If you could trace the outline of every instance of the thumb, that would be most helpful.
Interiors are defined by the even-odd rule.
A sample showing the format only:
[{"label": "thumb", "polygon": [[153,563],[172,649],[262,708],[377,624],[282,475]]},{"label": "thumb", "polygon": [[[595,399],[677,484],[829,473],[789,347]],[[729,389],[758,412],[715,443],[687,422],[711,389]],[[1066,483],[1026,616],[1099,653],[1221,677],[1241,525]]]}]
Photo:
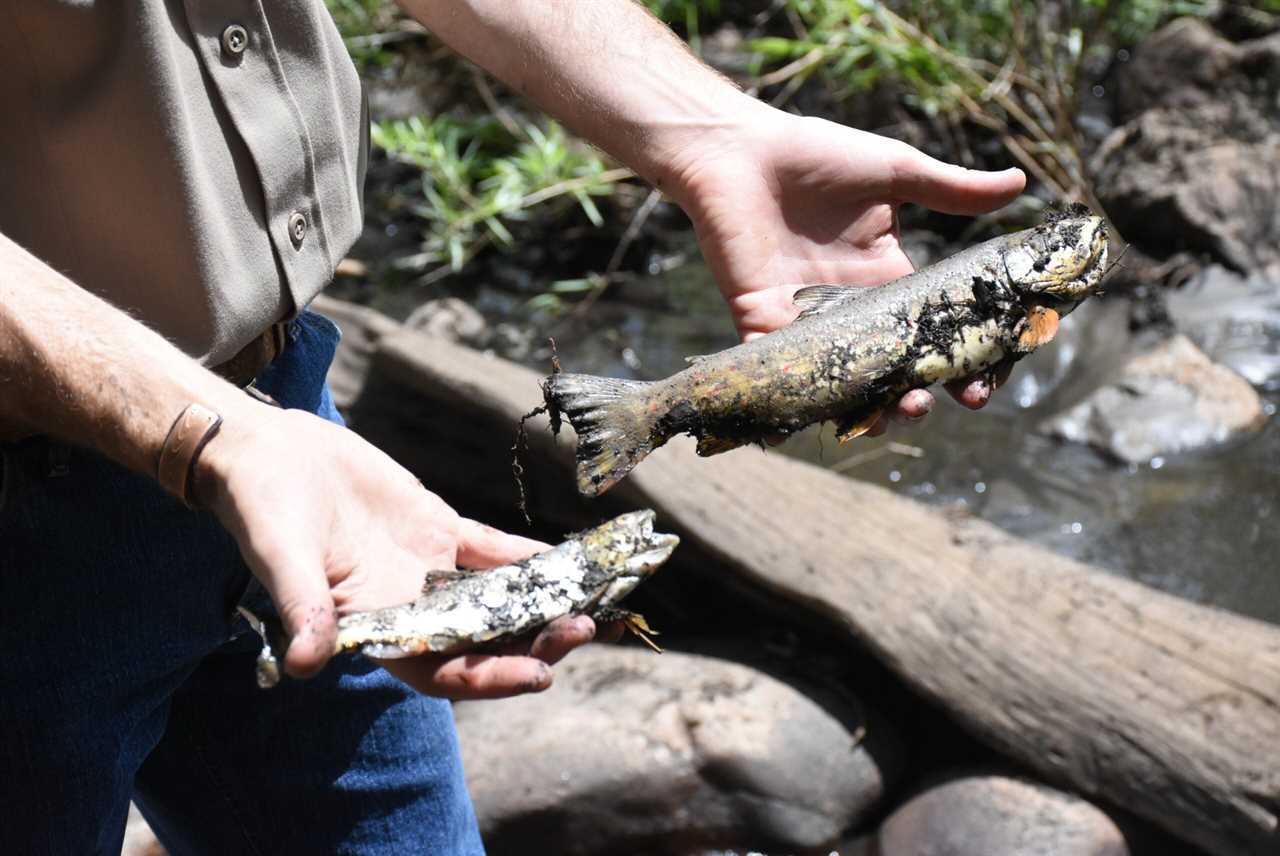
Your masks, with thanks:
[{"label": "thumb", "polygon": [[1026,186],[1026,176],[1020,169],[1012,168],[996,172],[972,170],[935,159],[914,148],[906,147],[906,151],[894,165],[892,188],[893,195],[902,201],[915,203],[947,214],[974,215],[985,213],[1006,205],[1018,196]]},{"label": "thumb", "polygon": [[467,518],[459,518],[457,530],[457,564],[466,568],[485,569],[519,560],[548,549],[549,545],[538,541],[507,533]]},{"label": "thumb", "polygon": [[333,654],[337,633],[335,608],[328,581],[323,572],[316,568],[294,565],[274,574],[267,586],[290,641],[284,659],[284,670],[293,677],[302,678],[313,676],[324,666]]}]

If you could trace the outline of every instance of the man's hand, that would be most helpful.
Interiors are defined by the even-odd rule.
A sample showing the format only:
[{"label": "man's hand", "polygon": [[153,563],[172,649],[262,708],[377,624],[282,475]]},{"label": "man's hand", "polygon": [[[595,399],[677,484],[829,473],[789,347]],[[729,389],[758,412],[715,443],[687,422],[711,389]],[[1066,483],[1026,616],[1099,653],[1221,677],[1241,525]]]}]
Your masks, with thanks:
[{"label": "man's hand", "polygon": [[[737,329],[745,341],[791,323],[799,312],[791,298],[798,289],[813,284],[877,285],[912,272],[898,233],[897,210],[902,203],[915,203],[951,214],[979,214],[1007,204],[1024,188],[1025,176],[1017,169],[993,173],[973,171],[940,162],[906,144],[818,119],[793,116],[763,106],[745,113],[740,127],[708,135],[677,169],[673,193],[693,218],[700,246],[729,304]],[[994,384],[984,375],[948,386],[959,402],[974,409],[985,405]],[[929,411],[933,402],[928,391],[916,390],[903,397],[895,415],[901,419],[917,419]]]},{"label": "man's hand", "polygon": [[[547,548],[539,542],[507,534],[462,517],[386,455],[353,434],[308,414],[254,404],[254,418],[239,424],[232,418],[202,453],[196,485],[199,494],[236,539],[248,564],[270,593],[291,641],[284,660],[286,672],[303,678],[318,671],[334,652],[337,614],[407,603],[419,595],[427,571],[458,567],[487,568],[513,561]],[[384,666],[422,693],[451,698],[495,698],[546,689],[553,678],[549,666],[596,634],[592,619],[578,615],[554,622],[533,641],[496,655],[424,656],[383,662]]]}]

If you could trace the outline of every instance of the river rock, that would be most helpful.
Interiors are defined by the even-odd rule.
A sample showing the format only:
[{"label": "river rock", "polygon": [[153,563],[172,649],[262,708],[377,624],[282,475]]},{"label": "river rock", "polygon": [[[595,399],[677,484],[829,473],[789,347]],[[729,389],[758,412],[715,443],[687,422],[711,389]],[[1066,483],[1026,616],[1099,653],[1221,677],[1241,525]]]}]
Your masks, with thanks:
[{"label": "river rock", "polygon": [[929,789],[899,807],[882,826],[878,838],[879,852],[888,856],[1125,856],[1129,852],[1120,829],[1103,811],[1084,800],[1042,785],[998,775],[964,776]]},{"label": "river rock", "polygon": [[1150,38],[1120,78],[1119,114],[1129,120],[1110,135],[1093,158],[1092,169],[1101,202],[1119,230],[1152,257],[1162,258],[1182,251],[1209,255],[1214,260],[1240,272],[1280,272],[1280,218],[1273,216],[1280,181],[1274,169],[1264,167],[1280,160],[1280,113],[1275,105],[1280,86],[1280,34],[1237,44],[1226,40],[1203,22],[1187,19],[1174,22]]},{"label": "river rock", "polygon": [[1191,339],[1212,359],[1234,370],[1256,387],[1264,389],[1280,389],[1280,282],[1258,277],[1244,278],[1219,266],[1210,266],[1191,279],[1184,287],[1167,294],[1165,307],[1172,324]]},{"label": "river rock", "polygon": [[1272,273],[1280,270],[1280,220],[1272,212],[1280,183],[1274,170],[1259,166],[1280,162],[1280,135],[1269,134],[1259,139],[1221,138],[1214,129],[1239,124],[1249,108],[1234,96],[1224,96],[1223,102],[1187,112],[1163,108],[1150,111],[1114,132],[1100,149],[1095,168],[1100,199],[1118,229],[1152,256],[1164,257],[1176,252],[1203,253],[1237,271]]},{"label": "river rock", "polygon": [[458,298],[449,297],[429,300],[423,303],[406,318],[404,324],[406,328],[420,330],[430,335],[439,336],[451,341],[477,348],[484,347],[489,334],[487,322],[479,311],[466,302]]},{"label": "river rock", "polygon": [[592,646],[576,652],[557,667],[556,685],[546,693],[497,702],[458,703],[455,710],[468,780],[487,847],[494,856],[540,852],[561,854],[688,853],[700,848],[748,847],[787,853],[827,845],[876,806],[885,790],[885,775],[862,741],[862,724],[836,717],[800,692],[752,668],[706,657],[625,647]]},{"label": "river rock", "polygon": [[1187,337],[1178,334],[1145,353],[1131,358],[1120,370],[1115,379],[1066,412],[1047,420],[1040,429],[1063,440],[1088,443],[1126,463],[1144,463],[1155,457],[1214,446],[1259,429],[1266,419],[1261,399],[1247,381],[1229,369],[1211,362]]},{"label": "river rock", "polygon": [[1116,118],[1124,123],[1153,108],[1166,107],[1189,111],[1220,102],[1226,92],[1240,92],[1258,101],[1260,118],[1265,120],[1265,102],[1280,86],[1277,59],[1280,55],[1280,37],[1273,35],[1236,41],[1229,39],[1203,19],[1184,16],[1171,22],[1145,40],[1137,49],[1132,61],[1120,67],[1116,82],[1117,89]]}]

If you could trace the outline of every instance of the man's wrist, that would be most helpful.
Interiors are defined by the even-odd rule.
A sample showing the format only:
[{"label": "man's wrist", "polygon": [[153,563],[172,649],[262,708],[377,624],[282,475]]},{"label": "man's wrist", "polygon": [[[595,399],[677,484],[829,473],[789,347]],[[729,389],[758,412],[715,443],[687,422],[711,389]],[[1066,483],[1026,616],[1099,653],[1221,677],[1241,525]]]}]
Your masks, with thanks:
[{"label": "man's wrist", "polygon": [[262,430],[269,430],[267,424],[279,410],[239,392],[239,400],[232,403],[224,401],[219,411],[222,421],[218,431],[210,438],[193,462],[187,487],[189,502],[195,508],[218,511],[227,498],[226,487],[233,463],[239,458],[245,448],[252,445],[255,434]]},{"label": "man's wrist", "polygon": [[196,507],[191,488],[194,472],[202,452],[217,434],[222,424],[222,417],[214,411],[197,403],[191,403],[184,408],[174,421],[162,445],[157,466],[157,480],[164,489],[181,500],[190,507]]},{"label": "man's wrist", "polygon": [[775,131],[777,124],[793,118],[744,93],[739,93],[733,100],[732,112],[708,121],[694,131],[684,129],[663,134],[660,143],[655,144],[655,150],[661,152],[662,162],[653,180],[658,187],[691,215],[695,214],[701,198],[714,190],[714,186],[722,177],[729,178],[737,171],[756,168],[757,154],[763,147],[765,137]]}]

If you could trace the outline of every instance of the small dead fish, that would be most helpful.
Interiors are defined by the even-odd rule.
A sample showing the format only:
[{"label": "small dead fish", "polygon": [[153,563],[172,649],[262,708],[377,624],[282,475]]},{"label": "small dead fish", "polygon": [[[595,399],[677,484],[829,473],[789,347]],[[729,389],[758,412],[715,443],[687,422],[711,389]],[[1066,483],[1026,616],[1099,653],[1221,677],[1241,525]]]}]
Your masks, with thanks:
[{"label": "small dead fish", "polygon": [[[410,657],[426,653],[451,654],[520,637],[568,614],[587,614],[600,621],[619,620],[654,649],[650,636],[656,634],[640,615],[617,608],[617,604],[667,560],[680,541],[676,535],[654,533],[652,509],[626,513],[596,527],[570,536],[556,547],[515,563],[481,571],[441,571],[428,574],[421,597],[404,605],[344,615],[339,620],[335,653],[354,650],[379,659]],[[238,608],[265,643],[257,664],[258,686],[273,687],[281,674],[276,654],[288,646],[277,620],[263,621],[242,607]]]},{"label": "small dead fish", "polygon": [[871,289],[826,284],[799,289],[793,299],[803,311],[793,323],[764,337],[694,361],[691,367],[662,381],[647,382],[560,373],[547,377],[542,390],[555,432],[566,416],[577,434],[577,486],[585,497],[601,494],[671,437],[684,432],[697,437],[699,455],[714,455],[774,434],[788,435],[816,422],[834,420],[842,443],[868,431],[893,400],[909,390],[973,375],[1006,360],[1017,360],[1054,337],[1060,319],[1097,288],[1104,274],[1108,241],[1104,222],[1081,207],[1053,215],[1040,226],[984,242],[915,273]]}]

